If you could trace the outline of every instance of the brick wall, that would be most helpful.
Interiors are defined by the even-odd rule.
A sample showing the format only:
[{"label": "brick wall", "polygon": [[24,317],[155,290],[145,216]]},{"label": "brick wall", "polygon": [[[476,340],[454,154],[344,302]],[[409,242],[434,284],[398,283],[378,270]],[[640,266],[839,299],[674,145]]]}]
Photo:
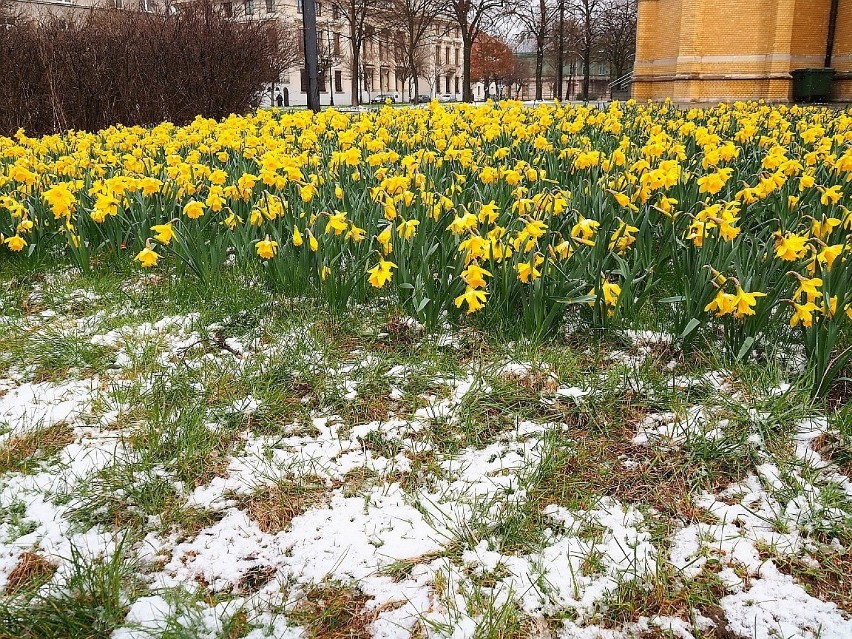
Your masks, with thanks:
[{"label": "brick wall", "polygon": [[[712,102],[737,99],[765,99],[771,101],[789,101],[792,97],[792,80],[789,72],[797,68],[823,67],[831,0],[662,0],[639,0],[639,15],[636,62],[634,70],[634,97],[641,100],[670,98],[682,102]],[[840,71],[834,94],[837,99],[852,100],[852,0],[840,0],[834,66]]]},{"label": "brick wall", "polygon": [[852,0],[840,0],[834,52],[832,66],[837,69],[838,75],[834,85],[834,98],[841,101],[852,102]]}]

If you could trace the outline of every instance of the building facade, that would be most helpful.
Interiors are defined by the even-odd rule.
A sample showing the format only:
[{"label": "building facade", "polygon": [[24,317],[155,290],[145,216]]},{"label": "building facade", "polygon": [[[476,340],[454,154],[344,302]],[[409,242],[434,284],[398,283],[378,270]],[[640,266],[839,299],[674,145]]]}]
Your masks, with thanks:
[{"label": "building facade", "polygon": [[[511,98],[527,101],[535,98],[536,90],[535,73],[536,57],[534,52],[521,51],[516,53],[521,73],[517,83],[509,89]],[[583,89],[584,65],[579,56],[567,54],[563,66],[563,86],[561,99],[570,101],[582,98]],[[594,59],[590,62],[589,100],[606,100],[609,96],[609,86],[612,79],[609,66],[604,60]],[[546,57],[543,64],[542,83],[542,100],[549,101],[557,98],[556,63],[551,57]]]},{"label": "building facade", "polygon": [[[673,98],[677,102],[704,103],[741,99],[762,99],[781,102],[793,100],[793,81],[791,72],[798,69],[823,67],[827,59],[836,72],[831,99],[852,102],[852,0],[676,0],[638,0],[637,48],[632,91],[636,100]],[[832,22],[832,3],[837,14]]]},{"label": "building facade", "polygon": [[162,0],[6,0],[6,9],[9,16],[36,19],[44,19],[52,17],[67,19],[86,11],[100,8],[127,9],[146,11],[163,11]]},{"label": "building facade", "polygon": [[[395,102],[410,102],[414,95],[415,81],[406,70],[404,40],[389,26],[376,22],[367,24],[358,70],[353,69],[351,44],[347,22],[338,12],[335,5],[318,1],[316,5],[320,79],[320,103],[324,106],[343,106],[352,104],[352,75],[358,73],[359,103],[391,97]],[[460,100],[462,92],[462,41],[458,29],[444,23],[436,23],[424,39],[417,53],[418,69],[417,92],[424,98],[446,95],[447,99]],[[283,21],[285,28],[296,28],[298,45],[303,52],[302,0],[244,0],[238,4],[219,2],[225,12],[243,19],[275,19]],[[288,106],[302,106],[307,104],[307,76],[304,66],[299,65],[289,69],[265,92],[262,105],[281,103]]]}]

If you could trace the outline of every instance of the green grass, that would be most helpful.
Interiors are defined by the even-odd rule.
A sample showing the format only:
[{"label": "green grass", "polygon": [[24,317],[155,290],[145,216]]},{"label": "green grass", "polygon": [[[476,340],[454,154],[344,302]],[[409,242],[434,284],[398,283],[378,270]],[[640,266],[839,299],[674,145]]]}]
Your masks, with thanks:
[{"label": "green grass", "polygon": [[[399,483],[407,502],[429,519],[432,507],[455,490],[468,515],[434,531],[441,550],[387,562],[377,573],[403,583],[427,565],[438,566],[432,590],[448,609],[444,622],[425,616],[413,630],[443,635],[469,617],[475,638],[523,637],[579,619],[576,608],[553,606],[539,616],[524,611],[518,591],[498,601],[494,594],[509,576],[505,561],[492,570],[471,572],[461,557],[481,544],[507,557],[530,560],[561,535],[571,535],[590,545],[576,578],[601,579],[609,570],[606,556],[596,545],[609,533],[589,514],[609,497],[639,513],[658,555],[654,572],[624,580],[593,606],[588,622],[617,630],[656,613],[679,616],[694,625],[696,613],[724,622],[718,600],[728,592],[717,573],[724,563],[714,556],[697,576],[686,579],[667,560],[671,537],[684,526],[715,520],[699,503],[703,494],[717,494],[771,464],[778,468],[781,485],[762,484],[780,509],[768,522],[780,534],[791,529],[783,508],[795,500],[809,500],[809,514],[796,523],[819,567],[771,547],[760,550],[812,594],[850,609],[846,589],[852,533],[852,500],[822,466],[797,458],[794,425],[809,417],[825,416],[829,427],[813,444],[824,462],[848,476],[852,470],[852,409],[836,399],[813,401],[804,382],[772,352],[734,363],[710,344],[700,357],[688,358],[672,345],[655,344],[644,358],[625,333],[566,334],[536,341],[471,324],[451,332],[453,344],[408,323],[400,310],[389,303],[333,313],[318,303],[288,300],[242,273],[225,271],[210,285],[166,275],[159,282],[148,281],[119,261],[113,271],[81,276],[0,263],[0,288],[9,346],[0,356],[0,375],[26,370],[23,381],[52,383],[99,376],[101,388],[92,406],[73,424],[58,423],[6,439],[0,447],[0,491],[15,474],[50,473],[67,444],[84,439],[105,413],[116,411],[114,422],[99,429],[118,443],[116,457],[67,489],[42,495],[61,510],[72,534],[101,529],[125,540],[111,556],[91,561],[75,548],[63,561],[70,575],[64,587],[51,567],[34,568],[33,577],[0,594],[0,637],[107,637],[120,625],[136,597],[160,593],[172,607],[159,636],[180,639],[202,634],[203,612],[211,603],[268,588],[274,576],[264,568],[246,575],[231,594],[209,593],[201,583],[156,592],[144,580],[162,566],[136,564],[133,554],[147,534],[188,541],[223,518],[229,508],[240,508],[266,535],[288,534],[295,518],[328,505],[336,494],[369,502]],[[320,434],[312,419],[334,415],[333,436],[365,458],[395,460],[388,472],[359,465],[332,479],[308,469],[261,470],[209,507],[189,506],[188,494],[230,474],[230,460],[258,449],[265,464],[278,455],[296,454]],[[360,584],[332,577],[318,584],[282,586],[282,602],[268,604],[312,638],[366,637],[377,614]],[[491,446],[499,453],[536,444],[535,462],[517,472],[515,486],[485,494],[464,493],[458,484],[457,456]],[[197,312],[187,329],[175,330],[174,339],[194,341],[193,348],[166,358],[167,339],[131,338],[129,366],[115,367],[120,348],[92,345],[91,335]],[[704,424],[689,424],[681,440],[641,446],[632,441],[646,416],[668,412],[682,419],[696,406],[702,407]],[[414,413],[453,396],[456,385],[472,375],[473,384],[447,415],[418,428],[375,428],[355,439],[354,426],[391,420],[420,424]],[[23,501],[11,500],[0,508],[7,544],[38,530]],[[269,622],[238,606],[220,620],[219,638],[236,639]],[[584,522],[570,529],[543,511],[557,505]],[[724,389],[707,382],[681,383],[716,370],[727,380]],[[557,389],[574,385],[589,392],[577,400],[557,395]],[[666,330],[665,320],[647,316],[635,327]],[[530,374],[514,375],[503,368],[509,362],[529,364]],[[530,587],[550,597],[550,584],[532,575]],[[243,355],[232,350],[230,339],[257,346]],[[530,421],[539,431],[522,436],[519,427]],[[249,395],[257,405],[251,412],[238,409]]]},{"label": "green grass", "polygon": [[127,597],[138,591],[134,569],[124,556],[125,546],[120,543],[112,554],[101,559],[89,559],[77,548],[72,547],[68,559],[70,571],[63,585],[44,588],[37,582],[13,596],[0,599],[0,637],[11,639],[106,639],[124,620],[127,610]]}]

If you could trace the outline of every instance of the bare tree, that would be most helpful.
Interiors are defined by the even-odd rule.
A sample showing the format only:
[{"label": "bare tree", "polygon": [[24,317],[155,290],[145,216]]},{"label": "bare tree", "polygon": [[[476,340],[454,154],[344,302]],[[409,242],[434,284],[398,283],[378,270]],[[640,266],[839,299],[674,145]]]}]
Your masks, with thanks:
[{"label": "bare tree", "polygon": [[548,38],[551,33],[554,20],[557,16],[558,6],[549,0],[530,0],[529,2],[517,4],[513,11],[513,16],[521,28],[521,39],[532,42],[535,48],[535,100],[542,100],[543,94],[543,74],[545,54]]},{"label": "bare tree", "polygon": [[590,92],[590,72],[592,59],[595,48],[597,46],[601,28],[600,18],[604,8],[606,0],[573,0],[572,10],[580,27],[580,34],[579,51],[582,64],[583,79],[582,86],[583,99],[588,100]]},{"label": "bare tree", "polygon": [[[557,0],[554,18],[548,26],[548,33],[545,43],[545,59],[550,60],[556,71],[554,92],[557,99],[570,99],[572,86],[574,78],[573,71],[576,61],[581,57],[580,50],[583,38],[578,18],[572,11],[568,0]],[[566,78],[564,69],[570,65],[571,72]]]},{"label": "bare tree", "polygon": [[629,71],[635,58],[637,18],[637,0],[608,0],[600,15],[600,28],[599,47],[614,79],[620,78]]},{"label": "bare tree", "polygon": [[509,88],[509,97],[515,99],[519,99],[522,88],[528,76],[526,63],[515,55],[513,67],[504,79],[505,86]]},{"label": "bare tree", "polygon": [[[236,3],[227,13],[220,7],[213,6],[219,17],[242,23],[251,22],[256,25],[255,31],[265,38],[271,38],[270,46],[275,53],[276,59],[275,67],[284,71],[294,68],[300,68],[304,62],[304,55],[303,50],[304,44],[300,26],[293,19],[286,19],[279,16],[273,17],[268,14],[261,15],[258,11],[247,14],[244,3]],[[194,0],[190,2],[170,6],[179,6],[183,10],[196,4],[200,1]]]},{"label": "bare tree", "polygon": [[389,0],[383,19],[383,22],[397,34],[398,53],[403,71],[403,80],[413,80],[414,88],[414,102],[419,99],[419,78],[429,54],[428,50],[435,32],[436,21],[442,10],[442,4],[435,0]]},{"label": "bare tree", "polygon": [[331,30],[331,26],[327,24],[318,25],[317,42],[318,64],[318,75],[320,82],[320,91],[322,91],[324,86],[328,86],[330,105],[334,105],[334,93],[335,89],[334,78],[332,73],[333,67],[338,65],[342,62],[343,58],[342,52],[334,41]]},{"label": "bare tree", "polygon": [[471,84],[471,62],[473,45],[480,33],[488,30],[496,22],[503,18],[509,7],[507,0],[444,0],[441,14],[451,25],[460,29],[463,46],[463,101],[468,102],[473,102],[473,94]]},{"label": "bare tree", "polygon": [[396,46],[396,60],[398,61],[397,78],[404,86],[408,86],[409,99],[416,103],[420,101],[420,80],[424,77],[431,87],[428,76],[433,69],[429,38],[414,50],[413,57],[406,47],[404,35],[399,34],[399,40]]},{"label": "bare tree", "polygon": [[[390,0],[330,0],[329,4],[333,14],[339,14],[347,26],[351,57],[350,62],[352,72],[351,77],[351,106],[357,106],[360,102],[360,80],[362,72],[361,65],[362,48],[368,37],[368,27],[375,18],[386,13]],[[372,27],[369,32],[373,32]]]}]

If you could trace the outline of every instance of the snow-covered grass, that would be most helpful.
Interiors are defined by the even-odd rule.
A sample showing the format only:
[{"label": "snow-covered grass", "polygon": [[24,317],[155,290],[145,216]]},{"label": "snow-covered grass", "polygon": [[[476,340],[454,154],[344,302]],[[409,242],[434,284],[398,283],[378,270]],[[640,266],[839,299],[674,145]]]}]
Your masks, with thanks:
[{"label": "snow-covered grass", "polygon": [[0,637],[220,637],[454,637],[852,637],[852,409],[842,403],[813,405],[798,388],[796,375],[772,356],[731,367],[710,352],[703,361],[684,361],[670,336],[647,330],[626,331],[617,344],[574,333],[539,345],[464,329],[435,335],[389,308],[363,308],[339,318],[227,275],[208,291],[188,282],[110,275],[82,278],[68,271],[2,274],[0,395]]}]

